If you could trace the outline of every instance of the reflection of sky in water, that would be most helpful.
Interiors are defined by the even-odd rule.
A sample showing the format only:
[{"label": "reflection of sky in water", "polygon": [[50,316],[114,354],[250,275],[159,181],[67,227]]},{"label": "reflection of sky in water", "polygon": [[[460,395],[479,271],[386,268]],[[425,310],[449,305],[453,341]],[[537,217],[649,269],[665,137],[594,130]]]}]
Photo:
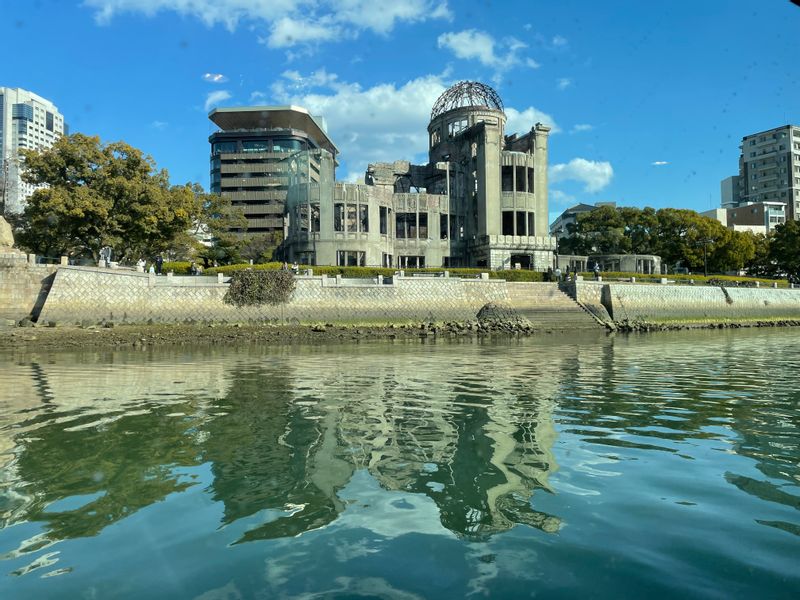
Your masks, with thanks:
[{"label": "reflection of sky in water", "polygon": [[792,331],[689,332],[654,336],[537,339],[494,343],[384,344],[307,348],[219,348],[26,357],[0,372],[0,564],[0,597],[267,597],[309,598],[366,596],[391,598],[550,595],[615,597],[622,579],[629,594],[706,596],[712,581],[721,595],[787,596],[800,585],[793,558],[800,554],[800,491],[797,372],[800,367],[800,335]]}]

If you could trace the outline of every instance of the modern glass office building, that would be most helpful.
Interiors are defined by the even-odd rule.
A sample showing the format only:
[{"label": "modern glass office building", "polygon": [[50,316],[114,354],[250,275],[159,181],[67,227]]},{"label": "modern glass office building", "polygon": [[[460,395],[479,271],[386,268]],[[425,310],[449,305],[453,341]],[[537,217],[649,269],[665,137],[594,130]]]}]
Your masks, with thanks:
[{"label": "modern glass office building", "polygon": [[208,138],[211,145],[210,172],[210,192],[229,197],[234,205],[242,208],[248,222],[247,233],[284,233],[284,207],[288,186],[285,158],[298,151],[321,148],[336,156],[339,152],[326,133],[324,120],[297,106],[261,106],[254,107],[216,108],[209,113],[209,119],[220,128]]}]

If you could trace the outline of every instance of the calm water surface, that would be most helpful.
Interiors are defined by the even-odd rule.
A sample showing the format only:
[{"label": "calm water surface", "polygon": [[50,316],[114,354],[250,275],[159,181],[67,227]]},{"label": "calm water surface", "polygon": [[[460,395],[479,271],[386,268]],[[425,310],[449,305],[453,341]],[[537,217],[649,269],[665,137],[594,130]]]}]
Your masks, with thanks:
[{"label": "calm water surface", "polygon": [[800,598],[800,330],[765,330],[583,338],[549,337],[519,341],[414,343],[377,342],[316,347],[193,348],[0,357],[0,598],[309,598],[616,597]]}]

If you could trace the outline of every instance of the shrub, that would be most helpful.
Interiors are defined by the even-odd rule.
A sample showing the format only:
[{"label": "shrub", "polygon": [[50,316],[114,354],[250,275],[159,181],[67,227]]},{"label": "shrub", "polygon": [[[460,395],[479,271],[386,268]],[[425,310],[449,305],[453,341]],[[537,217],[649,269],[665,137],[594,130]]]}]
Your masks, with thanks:
[{"label": "shrub", "polygon": [[[163,262],[162,267],[162,273],[172,272],[177,275],[188,275],[189,273],[191,262]],[[148,268],[150,263],[148,261]]]},{"label": "shrub", "polygon": [[276,270],[237,270],[232,273],[229,287],[223,299],[225,303],[239,307],[250,306],[258,306],[266,304],[274,305],[287,303],[295,289],[295,280],[293,275],[290,271]]}]

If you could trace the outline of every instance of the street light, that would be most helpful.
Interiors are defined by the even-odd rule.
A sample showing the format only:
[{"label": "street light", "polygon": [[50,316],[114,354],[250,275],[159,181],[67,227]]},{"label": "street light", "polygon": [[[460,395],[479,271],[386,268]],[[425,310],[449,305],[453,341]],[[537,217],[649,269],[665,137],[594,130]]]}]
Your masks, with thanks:
[{"label": "street light", "polygon": [[707,277],[707,244],[711,243],[714,241],[708,238],[704,238],[699,241],[703,244],[704,254],[704,277]]}]

